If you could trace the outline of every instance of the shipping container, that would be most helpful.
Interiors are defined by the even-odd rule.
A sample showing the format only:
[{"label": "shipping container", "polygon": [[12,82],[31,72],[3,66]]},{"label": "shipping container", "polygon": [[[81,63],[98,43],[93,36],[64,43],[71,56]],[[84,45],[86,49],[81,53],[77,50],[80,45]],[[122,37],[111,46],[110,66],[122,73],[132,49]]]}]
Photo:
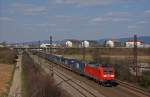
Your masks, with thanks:
[{"label": "shipping container", "polygon": [[71,68],[73,68],[71,69],[80,74],[82,74],[84,73],[84,68],[86,63],[81,61],[76,61],[72,66]]}]

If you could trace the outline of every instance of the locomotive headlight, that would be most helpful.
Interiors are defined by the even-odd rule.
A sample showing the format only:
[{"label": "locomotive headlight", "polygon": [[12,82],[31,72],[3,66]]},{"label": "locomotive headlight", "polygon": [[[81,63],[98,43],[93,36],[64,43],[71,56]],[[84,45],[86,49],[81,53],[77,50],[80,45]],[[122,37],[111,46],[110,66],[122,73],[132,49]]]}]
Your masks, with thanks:
[{"label": "locomotive headlight", "polygon": [[114,77],[114,75],[109,76],[112,77]]},{"label": "locomotive headlight", "polygon": [[103,75],[103,77],[107,77],[107,75]]}]

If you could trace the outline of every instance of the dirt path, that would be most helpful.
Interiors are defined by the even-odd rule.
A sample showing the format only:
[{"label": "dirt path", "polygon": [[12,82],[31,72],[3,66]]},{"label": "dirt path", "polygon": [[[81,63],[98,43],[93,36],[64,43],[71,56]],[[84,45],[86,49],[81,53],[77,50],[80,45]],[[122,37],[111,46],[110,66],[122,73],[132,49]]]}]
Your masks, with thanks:
[{"label": "dirt path", "polygon": [[13,79],[12,85],[10,89],[10,91],[8,97],[21,97],[21,61],[22,57],[20,54],[18,57],[16,68]]}]

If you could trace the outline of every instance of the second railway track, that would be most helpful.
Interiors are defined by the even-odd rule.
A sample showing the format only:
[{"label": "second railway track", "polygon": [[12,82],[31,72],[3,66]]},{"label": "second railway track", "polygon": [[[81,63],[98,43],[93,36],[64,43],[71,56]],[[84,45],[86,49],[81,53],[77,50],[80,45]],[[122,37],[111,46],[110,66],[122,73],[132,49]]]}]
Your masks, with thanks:
[{"label": "second railway track", "polygon": [[[101,87],[96,83],[94,81],[88,80],[84,77],[77,75],[77,74],[66,69],[63,69],[62,65],[63,66],[62,64],[60,67],[60,64],[52,63],[56,65],[54,66],[58,65],[60,68],[57,67],[58,70],[56,70],[54,71],[56,76],[57,76],[57,75],[62,77],[64,81],[65,80],[67,80],[68,79],[69,81],[67,82],[72,83],[73,87],[75,83],[74,82],[70,80],[69,79],[70,78],[66,77],[65,76],[58,72],[61,71],[62,73],[61,69],[62,67],[63,72],[64,75],[64,73],[65,71],[65,74],[70,75],[72,76],[70,77],[77,77],[75,78],[79,80],[79,83],[78,81],[74,81],[77,82],[79,85],[80,83],[80,79],[82,83],[86,84],[90,87],[96,89],[94,90],[98,91],[99,94],[103,94],[102,96],[94,95],[96,96],[92,95],[91,89],[90,91],[89,88],[84,87],[86,88],[84,89],[78,85],[76,83],[76,88],[78,89],[80,88],[79,92],[80,91],[82,92],[84,91],[85,94],[86,91],[86,94],[81,95],[83,96],[81,97],[149,97],[149,95],[146,95],[140,92],[136,91],[133,89],[129,88],[122,84],[121,84],[117,87],[112,88],[102,87]],[[50,62],[48,61],[45,62],[49,64],[51,63],[53,62],[48,63]],[[91,93],[87,92],[88,89]],[[46,59],[41,59],[44,60]]]},{"label": "second railway track", "polygon": [[[94,91],[90,91],[90,89],[88,89],[85,87],[83,87],[85,86],[81,84],[80,81],[75,81],[75,79],[71,78],[57,70],[54,70],[56,76],[57,75],[59,77],[68,84],[76,90],[85,97],[106,97],[98,93],[94,93]],[[50,66],[49,68],[51,68]]]},{"label": "second railway track", "polygon": [[[74,78],[61,71],[60,72],[58,68],[53,68],[54,76],[54,77],[58,76],[57,77],[61,79],[61,80],[58,81],[58,85],[60,83],[64,84],[72,90],[78,94],[74,97],[106,97],[93,88],[83,83],[82,83],[78,80],[77,80]],[[53,70],[51,68],[51,62],[49,63],[45,62],[44,59],[38,58],[33,58],[34,60],[37,59],[36,61],[42,60],[44,61],[40,61],[39,64],[40,63],[44,62],[44,66],[43,64],[42,68],[45,68],[49,70],[49,71]]]},{"label": "second railway track", "polygon": [[143,97],[148,96],[146,97],[150,97],[150,94],[146,92],[142,89],[128,83],[123,81],[117,80],[118,83],[123,87],[127,88],[136,92]]},{"label": "second railway track", "polygon": [[[141,89],[138,88],[134,86],[119,80],[116,81],[120,84],[120,87],[126,88],[130,90],[132,90],[129,92],[133,91],[133,92],[139,96],[140,97],[150,97],[150,94],[146,92]],[[61,64],[54,63],[53,64],[59,65]],[[61,66],[63,66],[62,64]],[[83,80],[83,82],[84,82],[84,81]]]}]

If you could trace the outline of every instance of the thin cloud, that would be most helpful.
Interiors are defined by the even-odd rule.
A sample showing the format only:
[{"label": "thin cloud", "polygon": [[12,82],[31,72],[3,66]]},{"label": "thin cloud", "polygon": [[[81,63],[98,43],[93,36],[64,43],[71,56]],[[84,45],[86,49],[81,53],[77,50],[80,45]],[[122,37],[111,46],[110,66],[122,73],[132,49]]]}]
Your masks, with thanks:
[{"label": "thin cloud", "polygon": [[112,19],[110,18],[98,17],[91,19],[92,22],[103,22],[110,21]]},{"label": "thin cloud", "polygon": [[150,22],[147,21],[138,21],[137,24],[146,24]]},{"label": "thin cloud", "polygon": [[103,6],[107,5],[116,4],[117,2],[117,4],[121,3],[119,4],[130,3],[140,2],[149,1],[147,0],[137,0],[139,1],[135,0],[52,0],[52,2],[55,2],[57,4],[61,4],[74,5],[79,7],[94,6]]},{"label": "thin cloud", "polygon": [[97,17],[92,19],[91,18],[91,22],[128,22],[132,20],[128,18],[123,18],[117,17],[119,18],[109,17]]},{"label": "thin cloud", "polygon": [[48,9],[44,6],[41,6],[30,4],[19,3],[15,3],[14,5],[13,3],[13,7],[17,9],[16,10],[26,15],[33,15],[46,14],[47,10]]},{"label": "thin cloud", "polygon": [[145,10],[145,13],[150,13],[150,10]]},{"label": "thin cloud", "polygon": [[131,20],[127,18],[115,18],[111,20],[115,22],[116,22],[129,21]]},{"label": "thin cloud", "polygon": [[0,21],[14,21],[14,19],[9,17],[0,17]]},{"label": "thin cloud", "polygon": [[91,19],[92,22],[109,22],[107,21],[116,22],[122,22],[127,21],[127,22],[131,21],[130,17],[133,16],[128,12],[107,12],[109,13],[105,13],[104,15],[96,17]]},{"label": "thin cloud", "polygon": [[112,17],[128,17],[132,15],[128,12],[109,12],[105,14],[107,15],[105,16]]},{"label": "thin cloud", "polygon": [[34,27],[32,26],[37,27],[51,27],[56,26],[56,24],[48,23],[40,23],[38,24],[24,24],[25,26],[29,26],[32,27],[30,26]]},{"label": "thin cloud", "polygon": [[115,3],[121,3],[126,1],[122,0],[56,0],[54,1],[58,4],[70,4],[78,6],[90,6],[103,5],[109,5]]},{"label": "thin cloud", "polygon": [[134,25],[130,25],[129,27],[128,25],[128,29],[134,29],[138,27]]},{"label": "thin cloud", "polygon": [[56,26],[56,24],[50,24],[46,23],[42,23],[40,24],[35,24],[36,26],[41,27],[47,27]]},{"label": "thin cloud", "polygon": [[70,26],[71,25],[79,24],[78,25],[80,24],[87,23],[90,17],[88,15],[87,17],[81,16],[77,16],[63,15],[58,15],[56,16],[50,16],[48,20],[49,21],[52,23],[56,23],[58,25],[65,25],[66,24]]},{"label": "thin cloud", "polygon": [[145,16],[148,17],[146,16],[150,17],[150,10],[145,10],[144,12],[144,16]]}]

